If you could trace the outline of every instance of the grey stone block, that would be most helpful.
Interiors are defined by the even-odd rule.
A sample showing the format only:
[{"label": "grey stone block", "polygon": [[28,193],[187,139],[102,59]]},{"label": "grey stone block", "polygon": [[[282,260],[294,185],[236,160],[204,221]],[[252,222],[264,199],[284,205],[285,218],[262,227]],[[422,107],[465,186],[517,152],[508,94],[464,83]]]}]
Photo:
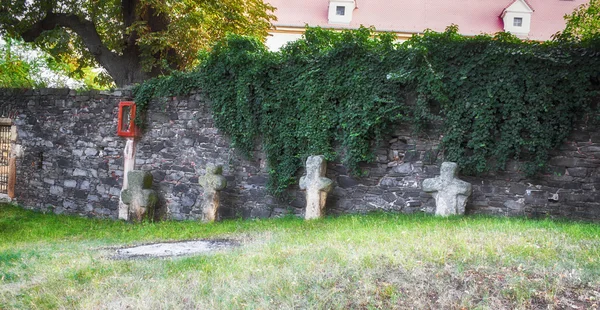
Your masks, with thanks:
[{"label": "grey stone block", "polygon": [[65,180],[64,183],[64,187],[70,188],[74,188],[77,187],[77,181],[73,180]]},{"label": "grey stone block", "polygon": [[63,193],[63,187],[57,186],[51,186],[50,189],[50,194],[55,195],[62,195]]}]

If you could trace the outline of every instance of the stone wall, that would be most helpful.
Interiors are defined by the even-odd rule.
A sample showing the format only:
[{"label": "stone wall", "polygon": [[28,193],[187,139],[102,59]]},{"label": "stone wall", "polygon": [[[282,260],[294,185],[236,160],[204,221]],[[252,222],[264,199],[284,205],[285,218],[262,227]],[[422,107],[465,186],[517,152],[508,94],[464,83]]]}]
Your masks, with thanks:
[{"label": "stone wall", "polygon": [[120,192],[123,166],[122,155],[124,141],[115,135],[117,105],[124,92],[119,91],[103,94],[96,92],[79,93],[66,89],[44,89],[34,91],[2,90],[0,94],[0,104],[4,112],[12,117],[17,128],[17,143],[23,151],[22,157],[17,158],[17,179],[15,189],[16,201],[25,207],[54,212],[106,217],[116,217]]},{"label": "stone wall", "polygon": [[[116,136],[117,106],[119,101],[132,99],[129,91],[100,92],[96,91],[79,93],[71,90],[43,90],[32,91],[0,90],[0,108],[12,116],[18,132],[17,144],[23,148],[23,156],[17,159],[16,201],[25,207],[54,212],[117,218],[118,198],[122,184],[124,139]],[[222,193],[221,218],[245,217],[271,217],[290,213],[302,214],[304,205],[304,193],[292,188],[280,199],[269,195],[265,188],[268,176],[264,156],[259,150],[255,150],[253,160],[244,159],[214,126],[207,101],[200,92],[182,98],[164,98],[153,103],[148,114],[148,125],[137,144],[136,169],[151,170],[161,199],[158,216],[179,220],[200,218],[202,191],[197,181],[207,163],[223,164],[228,186]],[[508,170],[481,177],[460,177],[474,185],[474,194],[467,207],[467,213],[474,214],[552,216],[600,221],[600,130],[581,122],[569,139],[553,154],[548,172],[527,180],[519,171],[517,162],[509,165]],[[437,151],[438,141],[436,134],[416,138],[408,128],[398,127],[395,133],[376,147],[376,162],[362,166],[367,172],[367,177],[355,178],[349,176],[344,165],[329,162],[327,175],[336,185],[327,202],[327,213],[334,214],[379,210],[401,212],[433,212],[434,204],[432,197],[420,191],[422,180],[439,174],[440,156]]]}]

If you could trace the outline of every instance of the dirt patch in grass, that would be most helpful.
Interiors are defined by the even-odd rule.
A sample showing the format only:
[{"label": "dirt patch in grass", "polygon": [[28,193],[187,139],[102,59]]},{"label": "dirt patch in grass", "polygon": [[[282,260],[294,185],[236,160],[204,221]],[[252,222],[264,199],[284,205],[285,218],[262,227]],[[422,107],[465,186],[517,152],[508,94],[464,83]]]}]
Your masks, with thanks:
[{"label": "dirt patch in grass", "polygon": [[220,251],[239,246],[238,242],[232,240],[222,239],[217,240],[195,240],[172,242],[166,242],[145,244],[136,246],[117,249],[113,259],[132,259],[155,258],[159,258],[179,256],[184,256],[204,254]]},{"label": "dirt patch in grass", "polygon": [[[439,266],[420,267],[410,270],[396,267],[387,267],[385,272],[375,277],[374,294],[377,306],[382,308],[397,309],[413,308],[424,309],[469,309],[473,308],[494,309],[513,309],[517,308],[532,309],[600,309],[600,288],[581,283],[577,283],[568,278],[558,274],[551,275],[532,272],[515,268],[484,268],[459,271],[454,267],[447,266],[443,267]],[[367,305],[355,304],[347,304],[349,308],[360,308]]]}]

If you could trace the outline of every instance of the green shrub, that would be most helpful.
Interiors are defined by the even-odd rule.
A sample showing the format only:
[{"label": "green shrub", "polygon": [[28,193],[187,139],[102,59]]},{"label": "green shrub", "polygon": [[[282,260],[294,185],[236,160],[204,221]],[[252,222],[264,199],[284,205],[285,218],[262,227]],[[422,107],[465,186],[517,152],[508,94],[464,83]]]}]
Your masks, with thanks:
[{"label": "green shrub", "polygon": [[[428,31],[401,44],[394,43],[395,37],[390,34],[375,34],[373,29],[362,28],[352,31],[334,32],[316,28],[308,28],[303,39],[289,44],[278,52],[270,52],[256,39],[232,35],[217,44],[196,71],[147,81],[136,89],[136,101],[144,108],[153,97],[180,95],[195,89],[205,90],[212,102],[212,111],[216,126],[230,137],[233,145],[249,155],[261,144],[267,155],[270,177],[269,187],[276,195],[297,181],[296,173],[310,154],[324,154],[328,160],[341,159],[354,175],[362,175],[358,164],[373,160],[372,145],[385,135],[392,126],[402,122],[413,125],[418,132],[437,120],[441,125],[441,137],[444,159],[458,162],[465,173],[480,173],[504,168],[508,160],[514,159],[524,162],[523,170],[530,175],[544,169],[550,150],[560,144],[568,135],[576,119],[591,111],[590,100],[598,95],[600,75],[600,40],[572,43],[522,41],[510,34],[500,33],[493,37],[485,35],[466,37],[459,35],[457,27],[451,26],[443,33]],[[417,101],[408,104],[406,98],[415,96]]]}]

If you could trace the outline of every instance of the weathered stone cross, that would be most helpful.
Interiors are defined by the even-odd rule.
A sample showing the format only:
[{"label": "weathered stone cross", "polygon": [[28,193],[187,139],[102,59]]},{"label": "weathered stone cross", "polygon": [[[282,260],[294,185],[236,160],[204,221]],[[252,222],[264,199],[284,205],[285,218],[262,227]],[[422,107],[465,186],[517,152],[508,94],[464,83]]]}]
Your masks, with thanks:
[{"label": "weathered stone cross", "polygon": [[128,188],[121,191],[121,198],[122,202],[128,205],[128,209],[129,219],[135,221],[141,221],[145,218],[152,218],[155,206],[158,199],[156,192],[151,189],[153,178],[151,173],[147,171],[134,170],[128,172]]},{"label": "weathered stone cross", "polygon": [[206,174],[199,178],[199,184],[204,190],[203,201],[202,203],[203,221],[208,222],[212,222],[216,220],[220,203],[219,200],[219,191],[225,188],[227,184],[226,179],[222,175],[222,166],[220,165],[215,166],[209,164],[206,168]]},{"label": "weathered stone cross", "polygon": [[464,214],[467,200],[472,193],[472,185],[469,183],[456,178],[457,168],[457,164],[453,162],[444,162],[441,166],[441,172],[439,177],[427,179],[424,180],[422,186],[424,192],[431,193],[435,200],[436,204],[436,215],[444,216],[455,215],[459,214],[460,215]]},{"label": "weathered stone cross", "polygon": [[322,217],[326,202],[327,193],[331,191],[333,187],[333,181],[325,177],[324,177],[326,170],[326,162],[323,155],[317,156],[309,156],[306,162],[306,176],[301,177],[300,182],[300,189],[306,191],[306,204],[305,219],[313,219]]}]

